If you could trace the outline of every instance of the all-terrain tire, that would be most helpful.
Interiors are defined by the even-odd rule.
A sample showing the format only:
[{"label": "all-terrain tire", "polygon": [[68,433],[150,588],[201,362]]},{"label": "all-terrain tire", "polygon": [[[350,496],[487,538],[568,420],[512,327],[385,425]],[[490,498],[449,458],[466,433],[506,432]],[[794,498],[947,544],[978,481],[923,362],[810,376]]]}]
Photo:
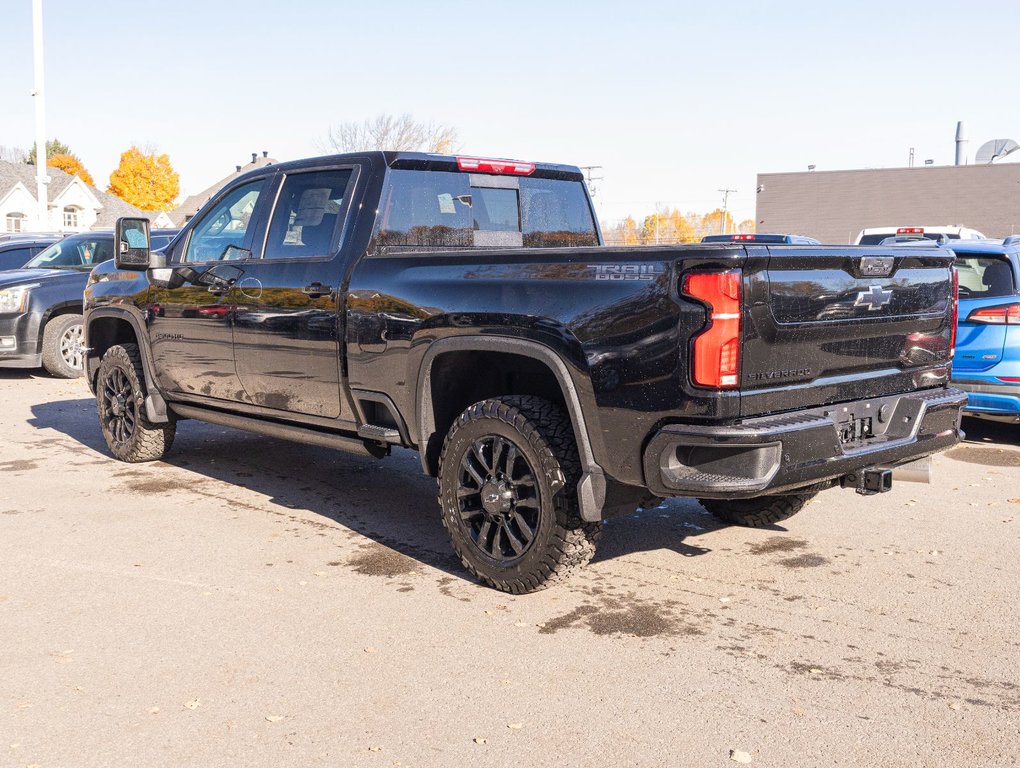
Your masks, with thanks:
[{"label": "all-terrain tire", "polygon": [[102,431],[110,450],[118,460],[134,463],[159,460],[171,449],[177,426],[173,420],[165,424],[153,424],[147,418],[144,404],[146,393],[140,355],[137,344],[125,344],[112,347],[103,355],[96,381],[97,410]]},{"label": "all-terrain tire", "polygon": [[58,315],[45,324],[43,335],[42,354],[42,365],[47,372],[56,377],[71,379],[82,376],[84,367],[84,335],[83,316],[79,314]]},{"label": "all-terrain tire", "polygon": [[760,497],[746,499],[698,499],[702,506],[717,519],[728,524],[757,528],[767,527],[791,517],[798,512],[816,495],[817,491]]},{"label": "all-terrain tire", "polygon": [[[603,524],[582,521],[578,510],[577,487],[582,472],[572,425],[566,414],[551,402],[532,396],[505,396],[474,403],[459,416],[446,435],[440,459],[439,496],[443,524],[464,567],[478,579],[499,590],[515,594],[529,593],[548,587],[589,562],[594,555]],[[483,489],[487,488],[489,502],[506,506],[505,511],[469,510],[470,506],[483,504]],[[530,540],[523,531],[526,525],[532,532]],[[521,554],[514,543],[527,545]]]}]

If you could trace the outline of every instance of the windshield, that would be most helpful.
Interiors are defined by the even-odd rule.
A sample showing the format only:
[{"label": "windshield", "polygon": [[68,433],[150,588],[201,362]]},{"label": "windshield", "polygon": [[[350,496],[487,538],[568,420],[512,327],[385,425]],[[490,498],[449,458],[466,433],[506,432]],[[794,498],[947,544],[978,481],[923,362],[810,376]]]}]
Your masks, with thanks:
[{"label": "windshield", "polygon": [[97,234],[88,233],[80,235],[71,236],[48,247],[27,263],[24,268],[54,268],[90,270],[94,265],[113,257],[113,236],[107,233]]}]

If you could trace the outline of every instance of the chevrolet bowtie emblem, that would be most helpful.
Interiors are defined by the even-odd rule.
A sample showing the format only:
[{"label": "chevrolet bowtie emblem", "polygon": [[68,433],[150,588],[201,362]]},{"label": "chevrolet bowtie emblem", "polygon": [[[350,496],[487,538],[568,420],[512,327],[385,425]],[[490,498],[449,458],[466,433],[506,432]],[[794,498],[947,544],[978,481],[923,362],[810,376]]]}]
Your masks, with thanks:
[{"label": "chevrolet bowtie emblem", "polygon": [[891,302],[893,294],[892,290],[887,290],[877,285],[871,285],[868,290],[858,293],[854,306],[859,307],[866,306],[869,311],[876,311],[886,306]]}]

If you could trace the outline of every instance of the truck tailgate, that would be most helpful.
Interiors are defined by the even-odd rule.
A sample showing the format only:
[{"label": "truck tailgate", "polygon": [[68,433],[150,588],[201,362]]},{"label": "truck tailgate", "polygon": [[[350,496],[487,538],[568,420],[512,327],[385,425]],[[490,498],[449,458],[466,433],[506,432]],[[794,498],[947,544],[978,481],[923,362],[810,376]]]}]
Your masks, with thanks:
[{"label": "truck tailgate", "polygon": [[750,416],[898,393],[948,382],[953,309],[952,251],[936,247],[887,248],[778,246],[770,248],[748,248],[741,372],[741,416]]}]

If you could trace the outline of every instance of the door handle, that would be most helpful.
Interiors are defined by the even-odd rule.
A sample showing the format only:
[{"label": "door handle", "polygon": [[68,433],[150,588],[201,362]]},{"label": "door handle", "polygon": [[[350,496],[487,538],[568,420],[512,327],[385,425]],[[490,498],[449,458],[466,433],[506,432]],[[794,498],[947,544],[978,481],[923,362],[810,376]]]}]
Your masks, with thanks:
[{"label": "door handle", "polygon": [[302,288],[302,293],[313,299],[321,298],[331,292],[330,291],[329,287],[320,282],[316,281],[309,285]]}]

